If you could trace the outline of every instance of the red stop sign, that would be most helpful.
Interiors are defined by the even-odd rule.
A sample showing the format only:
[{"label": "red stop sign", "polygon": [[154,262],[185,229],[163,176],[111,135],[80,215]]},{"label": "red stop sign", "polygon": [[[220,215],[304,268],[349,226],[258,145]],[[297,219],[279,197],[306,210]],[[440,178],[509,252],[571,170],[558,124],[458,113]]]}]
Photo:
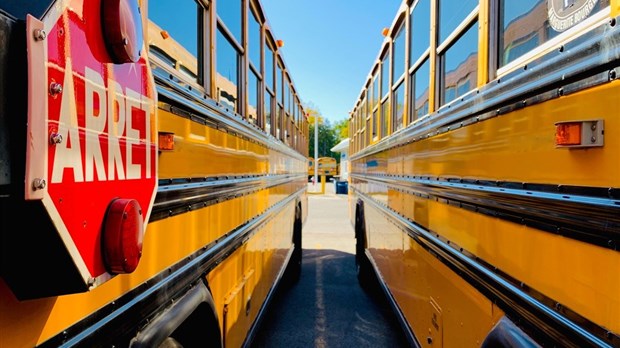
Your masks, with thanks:
[{"label": "red stop sign", "polygon": [[[56,228],[84,279],[91,286],[95,286],[112,277],[102,254],[102,238],[106,231],[106,215],[113,202],[121,199],[127,202],[126,206],[135,208],[142,220],[139,225],[143,230],[146,226],[157,188],[156,94],[144,44],[140,42],[141,54],[135,63],[114,64],[105,42],[101,27],[115,23],[102,24],[101,1],[70,1],[61,3],[65,7],[53,9],[43,22],[45,38],[39,38],[43,45],[44,76],[30,76],[35,83],[47,86],[44,129],[40,133],[45,139],[34,139],[47,150],[29,153],[28,165],[41,167],[39,160],[44,162],[42,170],[31,169],[28,179],[33,181],[31,197],[41,198]],[[141,32],[141,18],[121,21],[123,26],[133,22]],[[116,226],[124,226],[121,220]]]}]

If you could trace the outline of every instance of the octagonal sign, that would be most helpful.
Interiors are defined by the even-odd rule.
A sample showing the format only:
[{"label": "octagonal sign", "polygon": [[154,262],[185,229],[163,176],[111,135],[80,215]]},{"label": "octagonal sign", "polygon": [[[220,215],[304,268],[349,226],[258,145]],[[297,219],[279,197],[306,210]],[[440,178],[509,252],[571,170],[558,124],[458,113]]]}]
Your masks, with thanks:
[{"label": "octagonal sign", "polygon": [[[107,2],[119,7],[118,20],[102,15],[102,1],[65,0],[57,2],[41,22],[30,18],[28,31],[34,34],[29,43],[29,137],[25,187],[26,199],[41,200],[86,285],[91,288],[103,283],[114,275],[102,254],[102,237],[106,232],[106,219],[111,203],[120,199],[129,202],[139,216],[140,235],[144,233],[157,188],[156,94],[142,36],[142,21],[139,10],[123,14],[123,8],[137,8],[137,0],[119,0]],[[130,42],[134,55],[132,59],[121,62],[113,56],[119,52],[118,42],[110,43],[104,31],[109,25],[117,25],[119,33],[133,32],[131,39],[138,38],[141,42]],[[140,239],[122,237],[126,240]]]}]

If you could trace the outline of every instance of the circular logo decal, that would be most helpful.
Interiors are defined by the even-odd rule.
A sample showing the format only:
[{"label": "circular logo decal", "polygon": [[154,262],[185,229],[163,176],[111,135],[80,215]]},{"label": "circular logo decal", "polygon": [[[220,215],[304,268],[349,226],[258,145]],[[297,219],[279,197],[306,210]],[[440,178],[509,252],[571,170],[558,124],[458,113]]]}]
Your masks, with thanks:
[{"label": "circular logo decal", "polygon": [[589,17],[589,16],[597,6],[599,0],[547,0],[548,8],[548,13],[549,23],[552,28],[558,32],[562,32],[570,28]]}]

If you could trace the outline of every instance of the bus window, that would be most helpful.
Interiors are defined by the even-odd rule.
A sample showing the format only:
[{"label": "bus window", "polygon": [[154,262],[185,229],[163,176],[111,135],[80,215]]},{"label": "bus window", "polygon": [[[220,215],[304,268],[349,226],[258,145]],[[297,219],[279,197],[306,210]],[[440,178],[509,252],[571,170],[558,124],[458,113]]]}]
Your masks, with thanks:
[{"label": "bus window", "polygon": [[273,116],[272,112],[273,104],[275,98],[274,75],[274,53],[271,45],[266,38],[264,47],[265,59],[265,71],[264,75],[265,79],[265,97],[264,102],[265,106],[265,122],[264,127],[265,131],[269,134],[273,134],[272,123]]},{"label": "bus window", "polygon": [[217,76],[216,83],[218,100],[224,105],[234,112],[239,112],[239,98],[240,84],[239,77],[242,41],[242,10],[241,1],[237,0],[223,1],[217,5],[218,25],[216,43],[217,48],[216,53],[216,64]]},{"label": "bus window", "polygon": [[411,86],[410,98],[414,100],[408,104],[413,106],[409,108],[409,124],[429,112],[430,62],[429,56],[430,52],[430,21],[431,17],[430,6],[430,0],[418,0],[410,15],[411,28],[410,41],[410,64],[413,71],[409,79]]},{"label": "bus window", "polygon": [[441,104],[446,104],[453,100],[462,96],[477,86],[478,41],[478,34],[477,21],[468,28],[468,29],[442,56],[443,70],[442,68],[441,83],[442,87],[441,94]]},{"label": "bus window", "polygon": [[430,46],[430,0],[418,0],[411,13],[410,18],[412,29],[410,37],[410,65],[412,66],[421,59],[424,54],[426,53]]},{"label": "bus window", "polygon": [[439,37],[439,45],[443,45],[447,38],[456,30],[472,11],[476,9],[478,2],[477,0],[461,0],[456,2],[452,0],[438,0],[439,14],[439,25],[438,29]]},{"label": "bus window", "polygon": [[[150,21],[149,27],[150,49],[154,56],[159,58],[161,65],[170,67],[179,71],[193,82],[201,83],[202,77],[201,69],[202,65],[197,62],[202,46],[199,42],[199,33],[203,23],[198,19],[202,17],[202,7],[193,0],[184,0],[173,3],[167,2],[158,2],[150,4],[148,13]],[[185,20],[181,21],[169,15],[172,11]]]},{"label": "bus window", "polygon": [[218,100],[224,105],[234,112],[238,112],[238,82],[239,56],[237,50],[225,35],[220,27],[218,28],[216,41],[218,46],[216,59],[217,73],[216,83],[218,92]]},{"label": "bus window", "polygon": [[257,18],[256,14],[250,8],[249,12],[248,31],[248,56],[250,63],[255,69],[256,71],[260,71],[261,60],[261,31],[260,22]]},{"label": "bus window", "polygon": [[392,78],[394,85],[403,77],[405,66],[405,51],[406,31],[405,24],[403,20],[401,27],[395,37],[393,43],[393,50],[394,64]]},{"label": "bus window", "polygon": [[248,102],[248,109],[246,113],[248,121],[254,124],[259,124],[260,117],[259,98],[261,91],[261,85],[260,83],[263,75],[261,71],[261,52],[262,48],[261,41],[261,27],[256,15],[250,6],[248,10],[248,40],[247,44],[249,65],[248,74],[247,94]]},{"label": "bus window", "polygon": [[274,53],[272,48],[270,44],[266,41],[264,49],[265,55],[265,84],[267,88],[271,91],[272,95],[274,94],[274,80],[273,76],[274,72]]},{"label": "bus window", "polygon": [[282,140],[284,135],[283,126],[284,110],[284,106],[283,75],[283,70],[279,59],[276,66],[276,101],[275,126],[275,134],[276,138]]},{"label": "bus window", "polygon": [[389,99],[386,99],[381,105],[381,136],[384,137],[388,135],[389,129],[389,123],[390,107],[390,103]]},{"label": "bus window", "polygon": [[256,74],[253,69],[249,69],[248,74],[248,108],[247,113],[249,122],[256,124],[258,117],[258,94],[260,90],[259,78]]},{"label": "bus window", "polygon": [[500,68],[532,51],[570,28],[584,21],[603,9],[609,6],[609,0],[595,1],[553,1],[533,0],[511,1],[501,0],[499,4],[499,27],[498,64]]},{"label": "bus window", "polygon": [[381,112],[380,116],[381,120],[381,130],[379,136],[381,138],[386,137],[389,133],[389,115],[390,117],[389,108],[389,99],[390,83],[389,79],[390,63],[390,52],[386,51],[382,59],[380,72],[381,72],[380,79],[381,77]]},{"label": "bus window", "polygon": [[393,103],[392,101],[394,112],[394,121],[393,128],[395,132],[403,127],[404,101],[404,89],[405,83],[401,82],[394,92],[393,97]]},{"label": "bus window", "polygon": [[217,5],[217,14],[219,18],[225,25],[227,29],[232,35],[236,42],[241,43],[242,41],[242,1],[238,0],[227,0],[225,1],[219,1]]},{"label": "bus window", "polygon": [[378,111],[379,99],[379,84],[378,71],[375,71],[372,79],[371,86],[372,93],[371,94],[371,119],[372,117],[371,124],[372,132],[368,135],[372,137],[369,140],[369,145],[373,141],[377,139],[379,135],[378,133],[379,125]]},{"label": "bus window", "polygon": [[412,122],[429,113],[429,91],[430,67],[429,60],[425,60],[413,74],[412,83],[412,90],[413,102],[409,105],[413,105],[411,114],[412,116]]},{"label": "bus window", "polygon": [[405,21],[402,21],[401,26],[396,35],[393,42],[392,55],[394,59],[392,72],[393,106],[394,114],[392,118],[393,119],[392,130],[396,131],[404,127],[403,115],[404,107],[404,94],[405,86],[404,82],[405,60],[405,50],[406,34]]},{"label": "bus window", "polygon": [[271,94],[269,90],[266,89],[265,92],[264,113],[265,111],[265,122],[264,129],[266,133],[271,134],[272,112],[273,95]]},{"label": "bus window", "polygon": [[389,51],[384,54],[381,60],[381,77],[380,75],[381,81],[381,100],[387,97],[390,90],[389,86],[390,86],[389,74],[390,68],[390,55]]},{"label": "bus window", "polygon": [[477,1],[471,0],[461,1],[456,5],[443,0],[439,0],[439,26],[438,30],[439,41],[438,54],[440,62],[440,105],[444,105],[477,87],[478,39],[477,12]]}]

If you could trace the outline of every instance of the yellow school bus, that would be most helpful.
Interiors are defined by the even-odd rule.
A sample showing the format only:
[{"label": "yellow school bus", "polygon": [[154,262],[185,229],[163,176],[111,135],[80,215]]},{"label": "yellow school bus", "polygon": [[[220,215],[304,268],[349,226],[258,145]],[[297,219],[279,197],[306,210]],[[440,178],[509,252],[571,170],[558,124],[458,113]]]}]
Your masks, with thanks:
[{"label": "yellow school bus", "polygon": [[[318,176],[326,176],[326,180],[334,176],[338,175],[338,165],[336,159],[331,157],[318,157]],[[314,176],[315,166],[313,157],[308,157],[308,175],[309,181]]]},{"label": "yellow school bus", "polygon": [[296,281],[301,269],[301,231],[307,215],[307,154],[308,124],[301,101],[279,48],[281,44],[271,28],[259,1],[152,1],[50,0],[0,3],[0,119],[0,347],[240,347],[249,345],[278,286]]},{"label": "yellow school bus", "polygon": [[620,92],[617,75],[620,64],[620,29],[617,23],[620,7],[618,0],[522,1],[468,0],[404,0],[385,34],[385,39],[350,113],[350,216],[356,232],[356,256],[359,282],[369,285],[375,275],[390,300],[413,347],[486,347],[507,346],[620,347],[620,142],[613,136],[620,127],[620,113],[614,106]]}]

